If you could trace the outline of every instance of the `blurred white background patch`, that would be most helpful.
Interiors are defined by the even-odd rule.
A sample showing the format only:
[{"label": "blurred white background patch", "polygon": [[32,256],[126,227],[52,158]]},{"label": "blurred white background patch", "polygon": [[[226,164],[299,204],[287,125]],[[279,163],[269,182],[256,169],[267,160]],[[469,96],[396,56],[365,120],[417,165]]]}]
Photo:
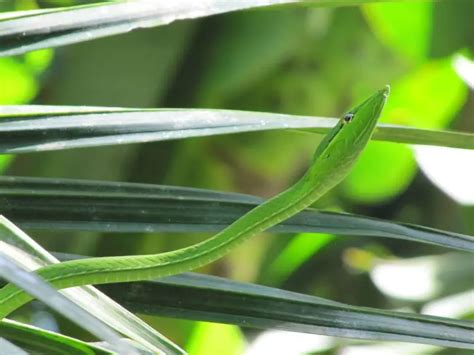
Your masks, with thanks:
[{"label": "blurred white background patch", "polygon": [[472,88],[474,88],[474,62],[462,55],[457,55],[454,59],[453,65],[457,73],[462,79],[466,84]]},{"label": "blurred white background patch", "polygon": [[468,290],[468,291],[461,293],[442,298],[428,303],[423,307],[421,313],[431,315],[444,317],[459,318],[468,314],[474,312],[474,290]]},{"label": "blurred white background patch", "polygon": [[440,348],[433,346],[418,344],[394,343],[383,343],[376,345],[359,345],[349,346],[342,349],[337,355],[409,355],[425,355],[433,353],[440,350]]},{"label": "blurred white background patch", "polygon": [[401,299],[416,301],[423,301],[431,299],[438,293],[440,285],[436,275],[437,263],[437,259],[432,257],[421,257],[411,259],[387,261],[382,261],[377,263],[370,273],[371,280],[381,292],[388,296]]},{"label": "blurred white background patch", "polygon": [[474,295],[471,291],[474,277],[474,267],[472,255],[466,253],[450,252],[450,253],[404,259],[379,260],[374,264],[370,273],[371,280],[378,289],[387,296],[408,301],[432,301],[439,296],[445,298],[437,300],[441,303],[434,303],[425,310],[430,314],[449,317],[454,317],[461,314],[473,304],[474,298],[469,303],[469,298]]},{"label": "blurred white background patch", "polygon": [[256,338],[248,348],[244,355],[261,355],[265,354],[280,355],[298,355],[318,351],[320,352],[329,350],[335,345],[335,341],[333,337],[310,334],[298,333],[276,330],[271,330],[264,332]]},{"label": "blurred white background patch", "polygon": [[429,146],[414,146],[415,155],[418,165],[426,176],[441,190],[457,202],[466,205],[474,205],[474,151],[465,149],[444,148]]}]

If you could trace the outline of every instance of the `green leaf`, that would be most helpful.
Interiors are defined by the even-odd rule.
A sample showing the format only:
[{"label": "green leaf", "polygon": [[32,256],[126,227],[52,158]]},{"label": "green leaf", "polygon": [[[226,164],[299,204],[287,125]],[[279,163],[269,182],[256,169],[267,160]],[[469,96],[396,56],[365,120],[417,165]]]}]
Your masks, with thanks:
[{"label": "green leaf", "polygon": [[[468,90],[453,68],[451,58],[427,62],[394,83],[391,98],[387,101],[381,121],[390,123],[410,125],[416,127],[432,129],[439,129],[447,127],[465,102]],[[409,148],[371,141],[342,186],[346,196],[358,202],[367,203],[380,203],[397,196],[407,188],[415,176],[417,169],[413,153]]]},{"label": "green leaf", "polygon": [[54,56],[54,51],[50,49],[44,49],[27,53],[24,57],[24,62],[34,73],[39,74],[48,68],[52,61]]},{"label": "green leaf", "polygon": [[245,340],[239,328],[235,326],[212,323],[199,322],[194,328],[190,336],[186,349],[189,354],[198,355],[216,354],[237,355],[242,354],[244,349]]},{"label": "green leaf", "polygon": [[448,127],[467,99],[468,89],[453,67],[453,58],[447,58],[440,60],[434,60],[424,63],[414,70],[393,83],[391,95],[385,107],[381,121],[430,129],[439,129]]},{"label": "green leaf", "polygon": [[383,142],[370,142],[362,154],[351,172],[342,184],[342,188],[345,196],[358,202],[369,203],[378,203],[397,196],[407,188],[416,174],[417,169],[411,149],[405,146],[399,146]]},{"label": "green leaf", "polygon": [[[86,286],[63,291],[60,291],[66,298],[86,310],[90,309],[94,309],[94,316],[101,320],[105,324],[118,332],[127,336],[149,351],[155,353],[162,351],[172,354],[182,354],[183,352],[178,346],[171,342],[140,319],[103,294],[95,288],[91,286]],[[16,257],[17,261],[24,267],[32,270],[45,265],[59,262],[58,260],[10,222],[0,215],[0,243],[5,242],[20,248],[22,258]],[[80,317],[74,319],[82,325]],[[88,329],[86,322],[84,328]]]},{"label": "green leaf", "polygon": [[[69,149],[83,147],[136,143],[245,132],[280,129],[297,129],[314,131],[316,133],[326,133],[337,123],[337,118],[308,117],[278,114],[223,110],[187,109],[132,109],[56,106],[1,106],[0,111],[0,153],[19,153]],[[380,124],[376,130],[374,139],[414,144],[437,145],[459,148],[474,149],[474,133],[467,133],[425,130],[411,127]]]},{"label": "green leaf", "polygon": [[14,157],[11,155],[0,155],[0,174],[3,173],[10,164]]},{"label": "green leaf", "polygon": [[315,254],[322,248],[331,242],[336,237],[330,234],[326,234],[314,235],[310,233],[302,233],[293,237],[292,239],[279,254],[270,264],[267,269],[263,271],[264,275],[263,278],[267,282],[274,285],[278,285],[283,282],[305,262]]},{"label": "green leaf", "polygon": [[113,353],[99,347],[88,344],[79,340],[32,326],[5,319],[0,321],[0,336],[22,347],[29,352],[36,354],[59,354],[82,355],[91,355],[95,354],[100,355],[111,354]]},{"label": "green leaf", "polygon": [[[119,1],[52,9],[26,11],[2,14],[0,18],[0,56],[21,54],[31,50],[61,46],[107,36],[128,32],[135,29],[166,25],[178,20],[190,19],[219,14],[240,10],[286,4],[291,5],[336,6],[361,4],[369,2],[379,2],[388,0],[228,0],[210,0],[203,2],[188,0],[176,0],[172,2],[151,2],[147,0],[138,0],[133,2]],[[401,2],[406,2],[411,0],[397,0]]]},{"label": "green leaf", "polygon": [[[13,58],[0,58],[0,86],[5,89],[0,91],[0,104],[4,105],[7,104],[14,104],[27,103],[36,95],[38,88],[34,75],[30,72],[26,66]],[[9,88],[6,91],[5,88]]]},{"label": "green leaf", "polygon": [[284,11],[265,11],[245,12],[224,18],[219,28],[219,34],[214,40],[208,54],[203,55],[207,64],[203,69],[196,91],[196,100],[201,107],[217,107],[230,97],[240,94],[280,65],[284,60],[289,58],[304,39],[305,21],[304,13],[286,10]]},{"label": "green leaf", "polygon": [[433,33],[430,54],[434,57],[444,57],[449,56],[456,52],[465,48],[472,48],[474,44],[472,33],[474,33],[474,24],[471,20],[471,15],[474,11],[474,2],[470,1],[442,1],[440,2],[433,2]]},{"label": "green leaf", "polygon": [[[30,273],[26,267],[20,266],[20,262],[29,266],[35,263],[33,258],[28,258],[28,254],[22,253],[20,249],[14,247],[0,240],[0,277],[14,284],[50,307],[99,338],[109,343],[116,351],[136,353],[131,346],[122,341],[116,332],[110,328],[93,315],[70,300],[56,290],[37,275]],[[0,222],[3,229],[8,228],[8,222],[4,218],[0,216]],[[15,229],[10,232],[16,233]]]},{"label": "green leaf", "polygon": [[100,286],[105,292],[134,311],[142,314],[167,316],[240,325],[248,327],[279,329],[300,332],[350,338],[409,342],[474,349],[474,341],[472,337],[474,326],[472,322],[456,320],[438,317],[352,306],[316,297],[258,285],[241,283],[217,277],[198,274],[187,273],[154,281],[120,284],[113,284]]},{"label": "green leaf", "polygon": [[422,145],[442,146],[446,147],[466,149],[474,149],[474,134],[469,132],[460,132],[441,130],[430,130],[420,129],[413,127],[379,124],[380,128],[377,127],[373,138],[377,140]]},{"label": "green leaf", "polygon": [[[38,84],[36,76],[46,69],[50,62],[53,54],[51,50],[42,50],[33,52],[26,54],[23,62],[16,58],[0,58],[0,89],[0,105],[13,104],[21,104],[30,102],[36,95],[38,91]],[[0,173],[4,171],[9,165],[12,160],[13,156],[0,156]]]},{"label": "green leaf", "polygon": [[[316,297],[258,285],[237,282],[219,277],[191,273],[190,272],[154,281],[114,284],[100,286],[106,293],[135,312],[156,316],[166,316],[239,325],[258,328],[270,329],[274,328],[291,331],[360,339],[410,342],[452,347],[474,349],[474,341],[471,336],[474,329],[473,322],[455,320],[438,317],[352,306]],[[57,255],[64,261],[78,256],[66,255]]]},{"label": "green leaf", "polygon": [[[70,229],[123,232],[150,232],[154,231],[187,232],[219,231],[237,219],[264,200],[248,195],[169,186],[123,183],[113,183],[73,180],[0,177],[0,204],[3,214],[21,226],[46,229]],[[276,233],[286,232],[296,233],[307,232],[394,238],[426,243],[468,251],[474,251],[474,237],[410,224],[398,223],[372,218],[348,214],[307,209],[272,229]]]},{"label": "green leaf", "polygon": [[411,60],[420,61],[424,60],[428,54],[432,30],[432,10],[433,4],[425,1],[420,1],[407,4],[368,4],[363,7],[366,17],[374,32],[381,40],[395,51]]}]

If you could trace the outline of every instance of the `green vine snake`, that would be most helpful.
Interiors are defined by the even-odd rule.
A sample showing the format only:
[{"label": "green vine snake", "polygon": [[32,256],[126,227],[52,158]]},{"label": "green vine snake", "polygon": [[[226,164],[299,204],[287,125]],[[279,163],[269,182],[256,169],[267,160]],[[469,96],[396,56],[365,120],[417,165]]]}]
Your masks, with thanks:
[{"label": "green vine snake", "polygon": [[[373,95],[344,115],[330,132],[326,135],[317,148],[310,166],[301,179],[288,189],[261,204],[247,213],[211,238],[197,244],[174,251],[150,255],[121,256],[74,260],[46,266],[36,271],[42,277],[58,289],[84,285],[134,281],[157,278],[191,270],[213,261],[221,257],[240,243],[294,215],[312,204],[341,181],[348,173],[370,139],[389,93],[388,86]],[[33,298],[14,285],[9,284],[0,289],[0,320]]]}]

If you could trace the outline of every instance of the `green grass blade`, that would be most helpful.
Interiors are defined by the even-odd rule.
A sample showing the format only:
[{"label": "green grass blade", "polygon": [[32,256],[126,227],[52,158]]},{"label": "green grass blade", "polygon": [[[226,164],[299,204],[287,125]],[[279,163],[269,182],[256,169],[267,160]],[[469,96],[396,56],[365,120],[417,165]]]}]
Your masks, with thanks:
[{"label": "green grass blade", "polygon": [[[121,340],[118,334],[94,316],[64,296],[43,280],[38,276],[29,272],[29,270],[19,265],[19,260],[26,259],[26,256],[22,254],[20,250],[4,242],[0,242],[0,276],[4,279],[14,284],[41,301],[53,309],[96,336],[112,345],[115,350],[121,352],[127,352],[131,354],[136,354],[132,347]],[[2,219],[0,222],[4,226],[4,222]]]},{"label": "green grass blade", "polygon": [[[123,232],[149,232],[156,231],[179,232],[214,232],[220,230],[260,203],[263,199],[243,194],[225,193],[208,190],[156,185],[125,183],[111,183],[77,180],[8,177],[0,177],[0,202],[2,213],[23,227],[46,229],[69,229]],[[276,233],[296,233],[305,232],[393,238],[426,243],[467,251],[474,252],[474,237],[420,226],[343,213],[328,212],[309,209],[271,229]]]},{"label": "green grass blade", "polygon": [[[183,354],[184,352],[177,346],[140,319],[112,300],[92,286],[85,286],[64,291],[60,291],[70,300],[85,309],[94,309],[94,315],[104,323],[116,331],[127,336],[152,353],[166,352],[168,354]],[[5,242],[17,247],[27,254],[23,255],[24,259],[17,259],[26,267],[38,263],[37,267],[59,262],[56,258],[31,239],[30,237],[17,228],[3,217],[0,216],[0,242]],[[30,267],[29,270],[34,269]]]},{"label": "green grass blade", "polygon": [[[43,10],[26,11],[3,14],[0,18],[0,56],[17,55],[33,50],[66,45],[127,32],[140,28],[145,28],[166,25],[178,20],[191,19],[225,13],[233,11],[276,5],[295,4],[319,6],[333,6],[352,5],[373,2],[382,2],[388,0],[211,0],[203,2],[191,0],[175,0],[171,2],[155,2],[147,0],[136,0],[132,2],[121,1]],[[408,0],[397,0],[401,2]]]},{"label": "green grass blade", "polygon": [[212,276],[187,273],[156,281],[107,285],[102,288],[105,292],[134,311],[145,314],[170,316],[175,317],[241,325],[260,328],[267,328],[360,339],[412,342],[450,347],[456,347],[474,349],[474,323],[438,317],[352,306],[320,298],[252,284],[246,284]]},{"label": "green grass blade", "polygon": [[421,129],[413,127],[393,126],[385,125],[384,127],[377,128],[374,134],[374,139],[384,141],[422,145],[444,146],[447,147],[467,149],[474,149],[474,133],[471,132],[441,131]]},{"label": "green grass blade", "polygon": [[99,347],[88,344],[79,340],[32,326],[5,319],[0,322],[0,336],[20,346],[29,352],[35,354],[59,354],[82,355],[90,355],[95,354],[100,355],[113,354],[113,353]]},{"label": "green grass blade", "polygon": [[[0,153],[22,153],[110,145],[137,143],[257,131],[287,129],[323,134],[330,130],[337,122],[337,118],[312,117],[242,111],[194,109],[136,109],[52,106],[1,106],[0,111]],[[413,127],[379,124],[373,139],[413,144],[433,145],[457,148],[474,149],[474,133],[425,130]]]}]

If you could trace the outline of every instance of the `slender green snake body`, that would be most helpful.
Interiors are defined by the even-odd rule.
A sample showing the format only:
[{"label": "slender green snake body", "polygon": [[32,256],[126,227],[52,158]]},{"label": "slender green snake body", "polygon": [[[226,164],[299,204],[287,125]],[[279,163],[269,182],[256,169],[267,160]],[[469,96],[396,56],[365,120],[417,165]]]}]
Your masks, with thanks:
[{"label": "slender green snake body", "polygon": [[[346,176],[371,137],[389,92],[389,87],[387,86],[344,115],[336,125],[324,138],[316,150],[310,167],[301,179],[288,189],[258,206],[212,237],[200,243],[174,251],[151,255],[136,255],[74,260],[46,266],[36,271],[43,278],[57,288],[65,288],[90,284],[98,284],[144,280],[162,277],[191,270],[218,259],[243,241],[285,220],[312,204],[341,181]],[[0,320],[33,298],[14,285],[8,284],[0,290]]]}]

